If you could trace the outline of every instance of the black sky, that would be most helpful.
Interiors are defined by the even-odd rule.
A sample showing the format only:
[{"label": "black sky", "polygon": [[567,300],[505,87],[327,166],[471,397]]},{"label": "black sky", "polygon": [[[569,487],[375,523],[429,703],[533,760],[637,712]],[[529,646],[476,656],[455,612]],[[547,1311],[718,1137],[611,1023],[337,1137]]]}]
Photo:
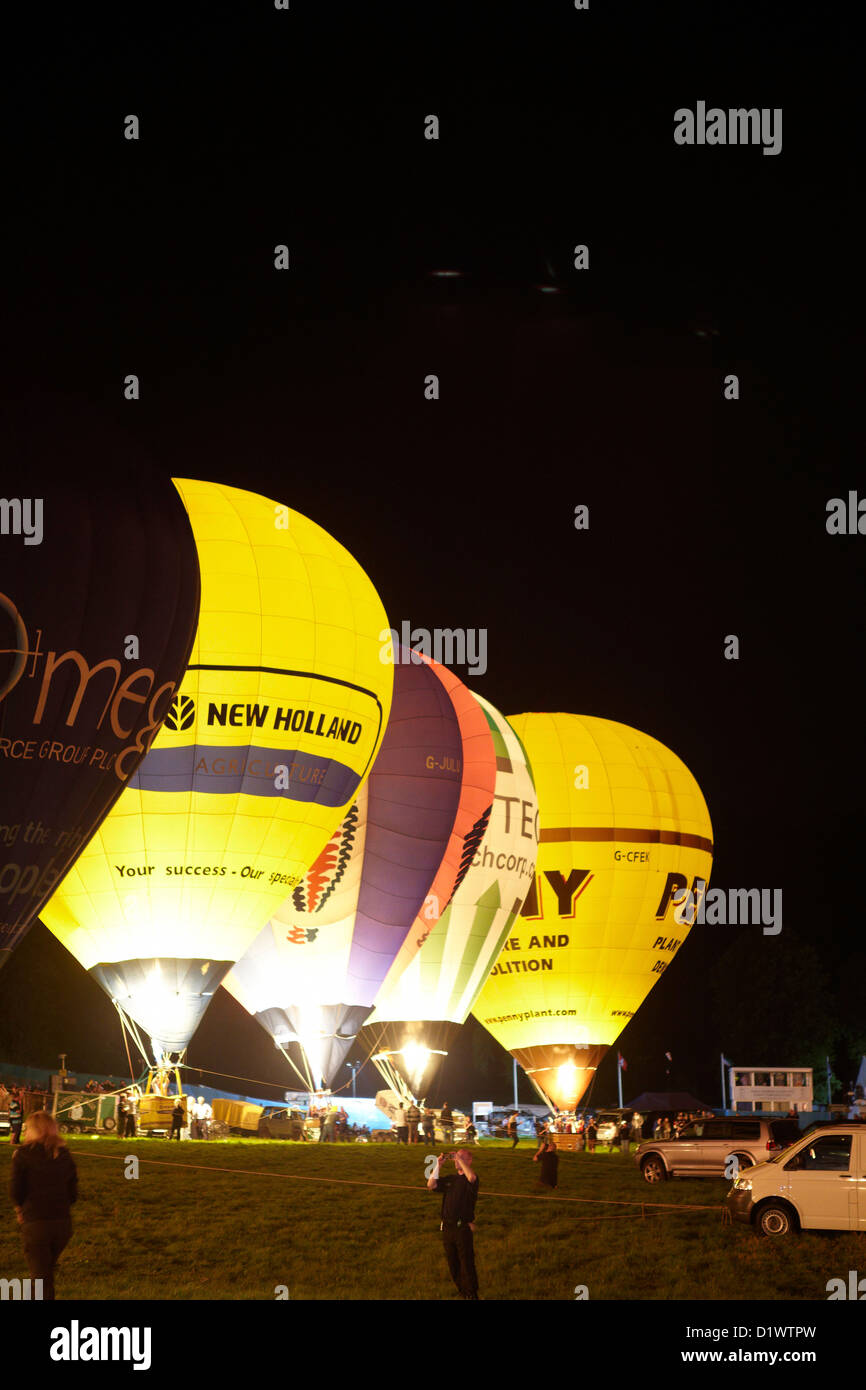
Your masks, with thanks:
[{"label": "black sky", "polygon": [[[785,929],[773,943],[697,928],[620,1042],[637,1089],[663,1082],[661,1054],[674,1052],[677,1082],[699,1091],[715,1085],[725,1017],[708,1013],[708,984],[723,952],[739,948],[747,971],[796,940],[816,947],[831,995],[840,992],[860,948],[863,538],[827,536],[825,503],[863,485],[850,408],[860,381],[853,290],[852,74],[844,39],[812,5],[590,5],[341,5],[293,1],[289,13],[258,7],[128,5],[89,29],[73,16],[22,37],[6,92],[4,414],[14,422],[33,407],[63,423],[72,405],[148,451],[156,477],[203,476],[283,499],[339,537],[371,574],[394,625],[487,628],[490,669],[472,684],[505,712],[554,708],[633,723],[673,748],[699,779],[715,830],[714,885],[783,888]],[[62,1047],[86,1070],[120,1066],[112,1008],[40,926],[0,977],[0,1045],[18,1061],[50,1065]],[[673,111],[697,103],[784,108],[783,152],[674,146]],[[198,1065],[280,1079],[268,1040],[221,994],[190,1050]],[[485,1070],[470,1029],[442,1083],[462,1103],[509,1074]],[[855,1004],[833,1035],[841,1074],[859,1029]],[[118,455],[90,459],[80,477],[110,475]],[[122,400],[123,377],[141,376],[141,401]],[[292,269],[274,271],[273,246],[288,243]],[[741,400],[722,400],[726,373],[739,374]],[[574,244],[589,244],[590,270],[572,269]],[[424,400],[423,378],[438,372],[442,399]],[[141,117],[141,140],[122,139],[126,114]],[[723,660],[725,635],[740,636],[740,661]],[[590,506],[590,531],[574,531],[576,504]],[[422,138],[429,112],[442,124],[438,143]],[[461,281],[430,281],[430,270],[461,269]],[[611,1098],[612,1067],[596,1083]],[[765,1045],[758,1013],[754,1062]]]}]

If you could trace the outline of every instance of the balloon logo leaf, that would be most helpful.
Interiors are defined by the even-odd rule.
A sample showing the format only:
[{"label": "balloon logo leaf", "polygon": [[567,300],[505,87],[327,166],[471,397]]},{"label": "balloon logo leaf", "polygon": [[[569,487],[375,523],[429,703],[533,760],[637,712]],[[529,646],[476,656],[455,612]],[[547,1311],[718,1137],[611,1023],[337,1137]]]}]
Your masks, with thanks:
[{"label": "balloon logo leaf", "polygon": [[195,719],[195,706],[194,701],[190,696],[180,695],[173,700],[165,720],[166,726],[172,731],[183,731],[192,727]]}]

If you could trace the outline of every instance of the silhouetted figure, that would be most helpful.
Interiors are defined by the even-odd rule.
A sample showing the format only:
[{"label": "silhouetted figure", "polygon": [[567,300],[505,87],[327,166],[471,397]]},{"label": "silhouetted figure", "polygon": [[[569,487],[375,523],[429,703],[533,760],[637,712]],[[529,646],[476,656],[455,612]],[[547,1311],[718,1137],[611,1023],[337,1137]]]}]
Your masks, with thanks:
[{"label": "silhouetted figure", "polygon": [[31,1112],[24,1127],[24,1137],[13,1158],[10,1185],[10,1193],[22,1231],[24,1249],[31,1278],[42,1281],[41,1297],[45,1300],[55,1300],[54,1273],[58,1258],[72,1235],[71,1208],[77,1198],[77,1172],[75,1163],[58,1131],[56,1120],[43,1110]]}]

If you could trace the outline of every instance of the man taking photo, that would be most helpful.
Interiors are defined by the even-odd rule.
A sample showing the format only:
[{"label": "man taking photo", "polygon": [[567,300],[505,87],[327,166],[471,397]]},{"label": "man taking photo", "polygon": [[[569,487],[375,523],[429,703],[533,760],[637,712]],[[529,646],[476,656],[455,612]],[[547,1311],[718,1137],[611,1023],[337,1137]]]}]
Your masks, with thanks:
[{"label": "man taking photo", "polygon": [[[462,1299],[478,1301],[478,1282],[474,1259],[474,1246],[473,1239],[475,1208],[479,1183],[472,1167],[472,1156],[468,1150],[462,1149],[457,1152],[438,1156],[435,1171],[428,1180],[428,1190],[442,1192],[442,1200],[440,1230],[443,1236],[443,1246],[451,1275]],[[452,1159],[456,1172],[442,1176],[442,1163]]]}]

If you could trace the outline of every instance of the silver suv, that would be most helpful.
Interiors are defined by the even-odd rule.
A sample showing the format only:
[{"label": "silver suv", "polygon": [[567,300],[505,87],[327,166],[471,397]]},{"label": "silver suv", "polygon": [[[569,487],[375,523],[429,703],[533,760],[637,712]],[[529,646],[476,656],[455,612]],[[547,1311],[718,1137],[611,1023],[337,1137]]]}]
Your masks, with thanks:
[{"label": "silver suv", "polygon": [[657,1184],[672,1176],[734,1176],[727,1164],[730,1158],[737,1158],[737,1171],[767,1160],[801,1136],[797,1119],[755,1115],[700,1119],[689,1122],[677,1138],[644,1141],[639,1147],[634,1159],[647,1183]]}]

